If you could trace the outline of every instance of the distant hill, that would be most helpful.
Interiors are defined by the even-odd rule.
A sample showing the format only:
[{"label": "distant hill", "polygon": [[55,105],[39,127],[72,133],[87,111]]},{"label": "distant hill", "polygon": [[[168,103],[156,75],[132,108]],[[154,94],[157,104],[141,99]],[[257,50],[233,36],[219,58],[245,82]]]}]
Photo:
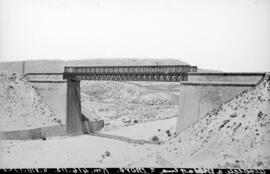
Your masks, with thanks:
[{"label": "distant hill", "polygon": [[[35,60],[25,61],[25,73],[36,72],[48,72],[59,73],[63,72],[64,68],[64,66],[111,66],[124,65],[128,66],[135,65],[188,65],[188,63],[174,59],[90,59],[86,60],[74,60],[70,61],[54,60]],[[0,62],[0,72],[4,72],[6,71],[21,74],[22,72],[23,63],[22,61],[18,61],[16,62]],[[200,69],[197,71],[202,72],[212,72],[212,70],[204,70]]]}]

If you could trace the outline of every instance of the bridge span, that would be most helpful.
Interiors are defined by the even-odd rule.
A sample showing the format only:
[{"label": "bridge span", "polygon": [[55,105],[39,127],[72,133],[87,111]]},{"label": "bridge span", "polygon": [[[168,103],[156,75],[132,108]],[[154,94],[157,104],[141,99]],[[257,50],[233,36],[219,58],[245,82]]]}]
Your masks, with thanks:
[{"label": "bridge span", "polygon": [[[100,66],[78,67],[65,67],[64,72],[62,73],[31,73],[27,74],[30,79],[29,81],[37,86],[44,87],[50,87],[57,85],[57,90],[60,90],[61,98],[57,95],[52,94],[52,95],[47,94],[49,100],[47,101],[60,99],[57,106],[53,103],[52,108],[61,108],[61,110],[56,109],[57,113],[65,117],[66,127],[66,133],[73,134],[82,133],[85,128],[85,120],[87,123],[87,119],[82,116],[81,111],[80,80],[104,80],[127,81],[143,81],[178,82],[181,89],[181,95],[179,99],[179,118],[177,124],[177,133],[179,133],[189,126],[203,118],[206,113],[219,106],[231,98],[248,89],[251,87],[255,86],[265,73],[197,73],[197,66],[181,65],[168,66]],[[45,78],[47,76],[52,76],[53,79],[49,80]],[[67,105],[65,109],[62,109],[63,105]]]},{"label": "bridge span", "polygon": [[104,80],[127,81],[157,81],[166,82],[187,81],[188,77],[187,72],[197,72],[197,66],[181,65],[164,65],[162,66],[98,66],[76,67],[64,67],[63,79],[67,79],[67,87],[66,122],[66,128],[68,134],[74,134],[83,132],[90,129],[86,128],[88,120],[81,113],[80,80]]}]

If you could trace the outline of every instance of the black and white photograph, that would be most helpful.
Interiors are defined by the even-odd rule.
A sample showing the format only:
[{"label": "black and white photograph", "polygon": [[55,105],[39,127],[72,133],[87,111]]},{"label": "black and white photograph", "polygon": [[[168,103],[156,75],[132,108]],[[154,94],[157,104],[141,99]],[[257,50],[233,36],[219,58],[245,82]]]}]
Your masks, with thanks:
[{"label": "black and white photograph", "polygon": [[250,171],[264,173],[270,169],[270,0],[43,0],[0,0],[0,169],[4,171],[15,169],[38,169],[30,171],[53,169],[68,173],[66,169],[91,169],[95,168],[94,173],[113,173],[112,168],[117,169],[119,173],[148,173],[158,170],[162,173],[189,173],[184,169],[237,170],[246,173]]}]

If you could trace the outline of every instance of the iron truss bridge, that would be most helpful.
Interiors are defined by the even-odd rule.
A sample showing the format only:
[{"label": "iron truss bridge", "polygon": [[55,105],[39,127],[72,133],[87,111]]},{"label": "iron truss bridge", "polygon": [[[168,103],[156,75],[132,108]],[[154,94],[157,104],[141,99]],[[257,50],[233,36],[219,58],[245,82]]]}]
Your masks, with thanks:
[{"label": "iron truss bridge", "polygon": [[64,67],[63,79],[74,80],[88,80],[121,81],[170,81],[174,82],[181,81],[187,81],[188,77],[187,72],[197,72],[197,66],[181,65],[157,65],[155,66],[96,66],[74,67]]}]

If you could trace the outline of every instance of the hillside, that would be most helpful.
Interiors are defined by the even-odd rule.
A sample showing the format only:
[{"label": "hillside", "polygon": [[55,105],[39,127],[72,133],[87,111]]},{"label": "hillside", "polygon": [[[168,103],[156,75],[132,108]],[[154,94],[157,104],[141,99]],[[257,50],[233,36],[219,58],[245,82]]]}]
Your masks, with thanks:
[{"label": "hillside", "polygon": [[20,77],[13,73],[2,73],[0,76],[0,131],[4,131],[19,130],[35,128],[48,126],[60,124],[61,122],[45,103],[43,102],[41,97],[35,88],[28,84],[28,82],[23,81]]},{"label": "hillside", "polygon": [[105,130],[108,130],[112,128],[118,128],[124,126],[150,121],[174,117],[178,115],[178,100],[180,93],[179,85],[176,83],[163,83],[162,87],[159,82],[150,84],[126,82],[98,81],[84,81],[81,83],[82,103],[82,113],[90,119],[105,119]]}]

